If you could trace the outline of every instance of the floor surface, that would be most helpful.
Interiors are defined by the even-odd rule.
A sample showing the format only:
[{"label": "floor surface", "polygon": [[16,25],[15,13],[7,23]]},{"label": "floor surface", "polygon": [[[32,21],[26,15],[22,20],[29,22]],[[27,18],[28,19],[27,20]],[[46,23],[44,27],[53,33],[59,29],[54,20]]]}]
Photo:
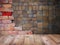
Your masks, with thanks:
[{"label": "floor surface", "polygon": [[60,35],[55,34],[53,35],[50,34],[46,35],[16,35],[12,36],[12,35],[5,36],[1,36],[0,39],[0,45],[60,45]]}]

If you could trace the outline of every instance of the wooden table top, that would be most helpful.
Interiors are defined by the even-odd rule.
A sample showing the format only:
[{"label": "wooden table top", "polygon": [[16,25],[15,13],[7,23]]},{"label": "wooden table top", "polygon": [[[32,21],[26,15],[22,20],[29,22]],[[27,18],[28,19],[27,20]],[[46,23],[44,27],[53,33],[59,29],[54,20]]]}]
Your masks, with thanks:
[{"label": "wooden table top", "polygon": [[12,35],[5,36],[1,36],[0,39],[0,45],[60,45],[60,35],[54,34],[56,35],[52,35],[50,34],[48,35],[16,35],[12,36]]}]

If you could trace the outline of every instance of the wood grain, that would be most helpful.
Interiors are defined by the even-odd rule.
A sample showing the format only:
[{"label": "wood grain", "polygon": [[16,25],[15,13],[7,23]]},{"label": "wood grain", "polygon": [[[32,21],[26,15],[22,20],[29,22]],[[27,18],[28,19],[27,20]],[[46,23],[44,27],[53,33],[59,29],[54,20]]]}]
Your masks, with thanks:
[{"label": "wood grain", "polygon": [[[18,35],[10,36],[12,35],[5,36],[1,36],[0,39],[0,45],[60,45],[60,43],[58,43],[60,40],[57,40],[60,39],[59,36],[60,38],[60,35],[54,35],[48,34],[50,35]],[[55,43],[55,41],[56,41],[56,42]]]}]

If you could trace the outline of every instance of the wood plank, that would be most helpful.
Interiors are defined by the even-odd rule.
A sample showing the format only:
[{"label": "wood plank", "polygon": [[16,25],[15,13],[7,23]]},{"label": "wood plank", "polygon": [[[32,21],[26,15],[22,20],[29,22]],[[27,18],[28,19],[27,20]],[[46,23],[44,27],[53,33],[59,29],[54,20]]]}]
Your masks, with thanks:
[{"label": "wood plank", "polygon": [[23,35],[16,35],[14,40],[12,44],[10,45],[21,45],[23,43],[23,39],[24,39]]},{"label": "wood plank", "polygon": [[24,41],[24,35],[20,35],[19,39],[16,44],[17,45],[23,45]]},{"label": "wood plank", "polygon": [[24,45],[31,45],[31,43],[29,38],[30,36],[29,35],[25,35]]},{"label": "wood plank", "polygon": [[46,45],[57,45],[55,43],[46,36],[41,36],[42,39],[45,44]]},{"label": "wood plank", "polygon": [[13,42],[10,44],[13,45],[17,42],[17,37],[19,36],[15,35]]},{"label": "wood plank", "polygon": [[5,40],[7,36],[2,36],[0,39],[0,45],[3,45],[4,41]]},{"label": "wood plank", "polygon": [[[50,35],[15,35],[13,36],[9,35],[7,36],[1,36],[0,39],[0,45],[60,45],[60,43],[56,43],[53,41],[53,37],[51,40]],[[57,39],[58,37],[59,39],[59,35],[51,35]]]},{"label": "wood plank", "polygon": [[12,41],[14,37],[10,36],[9,36],[5,38],[3,45],[9,45]]},{"label": "wood plank", "polygon": [[35,35],[30,35],[30,37],[29,37],[31,45],[35,45],[34,36]]},{"label": "wood plank", "polygon": [[42,43],[40,35],[34,35],[35,45],[43,45],[43,43]]},{"label": "wood plank", "polygon": [[60,42],[60,38],[57,38],[57,35],[55,38],[53,35],[49,35],[49,36],[55,43],[59,44]]},{"label": "wood plank", "polygon": [[0,45],[2,43],[5,38],[5,36],[1,36],[0,39]]},{"label": "wood plank", "polygon": [[[55,38],[57,38],[58,40],[60,40],[60,35],[53,35]],[[59,41],[60,42],[60,41]]]},{"label": "wood plank", "polygon": [[1,36],[0,38],[0,42],[3,38],[4,39],[5,36]]}]

